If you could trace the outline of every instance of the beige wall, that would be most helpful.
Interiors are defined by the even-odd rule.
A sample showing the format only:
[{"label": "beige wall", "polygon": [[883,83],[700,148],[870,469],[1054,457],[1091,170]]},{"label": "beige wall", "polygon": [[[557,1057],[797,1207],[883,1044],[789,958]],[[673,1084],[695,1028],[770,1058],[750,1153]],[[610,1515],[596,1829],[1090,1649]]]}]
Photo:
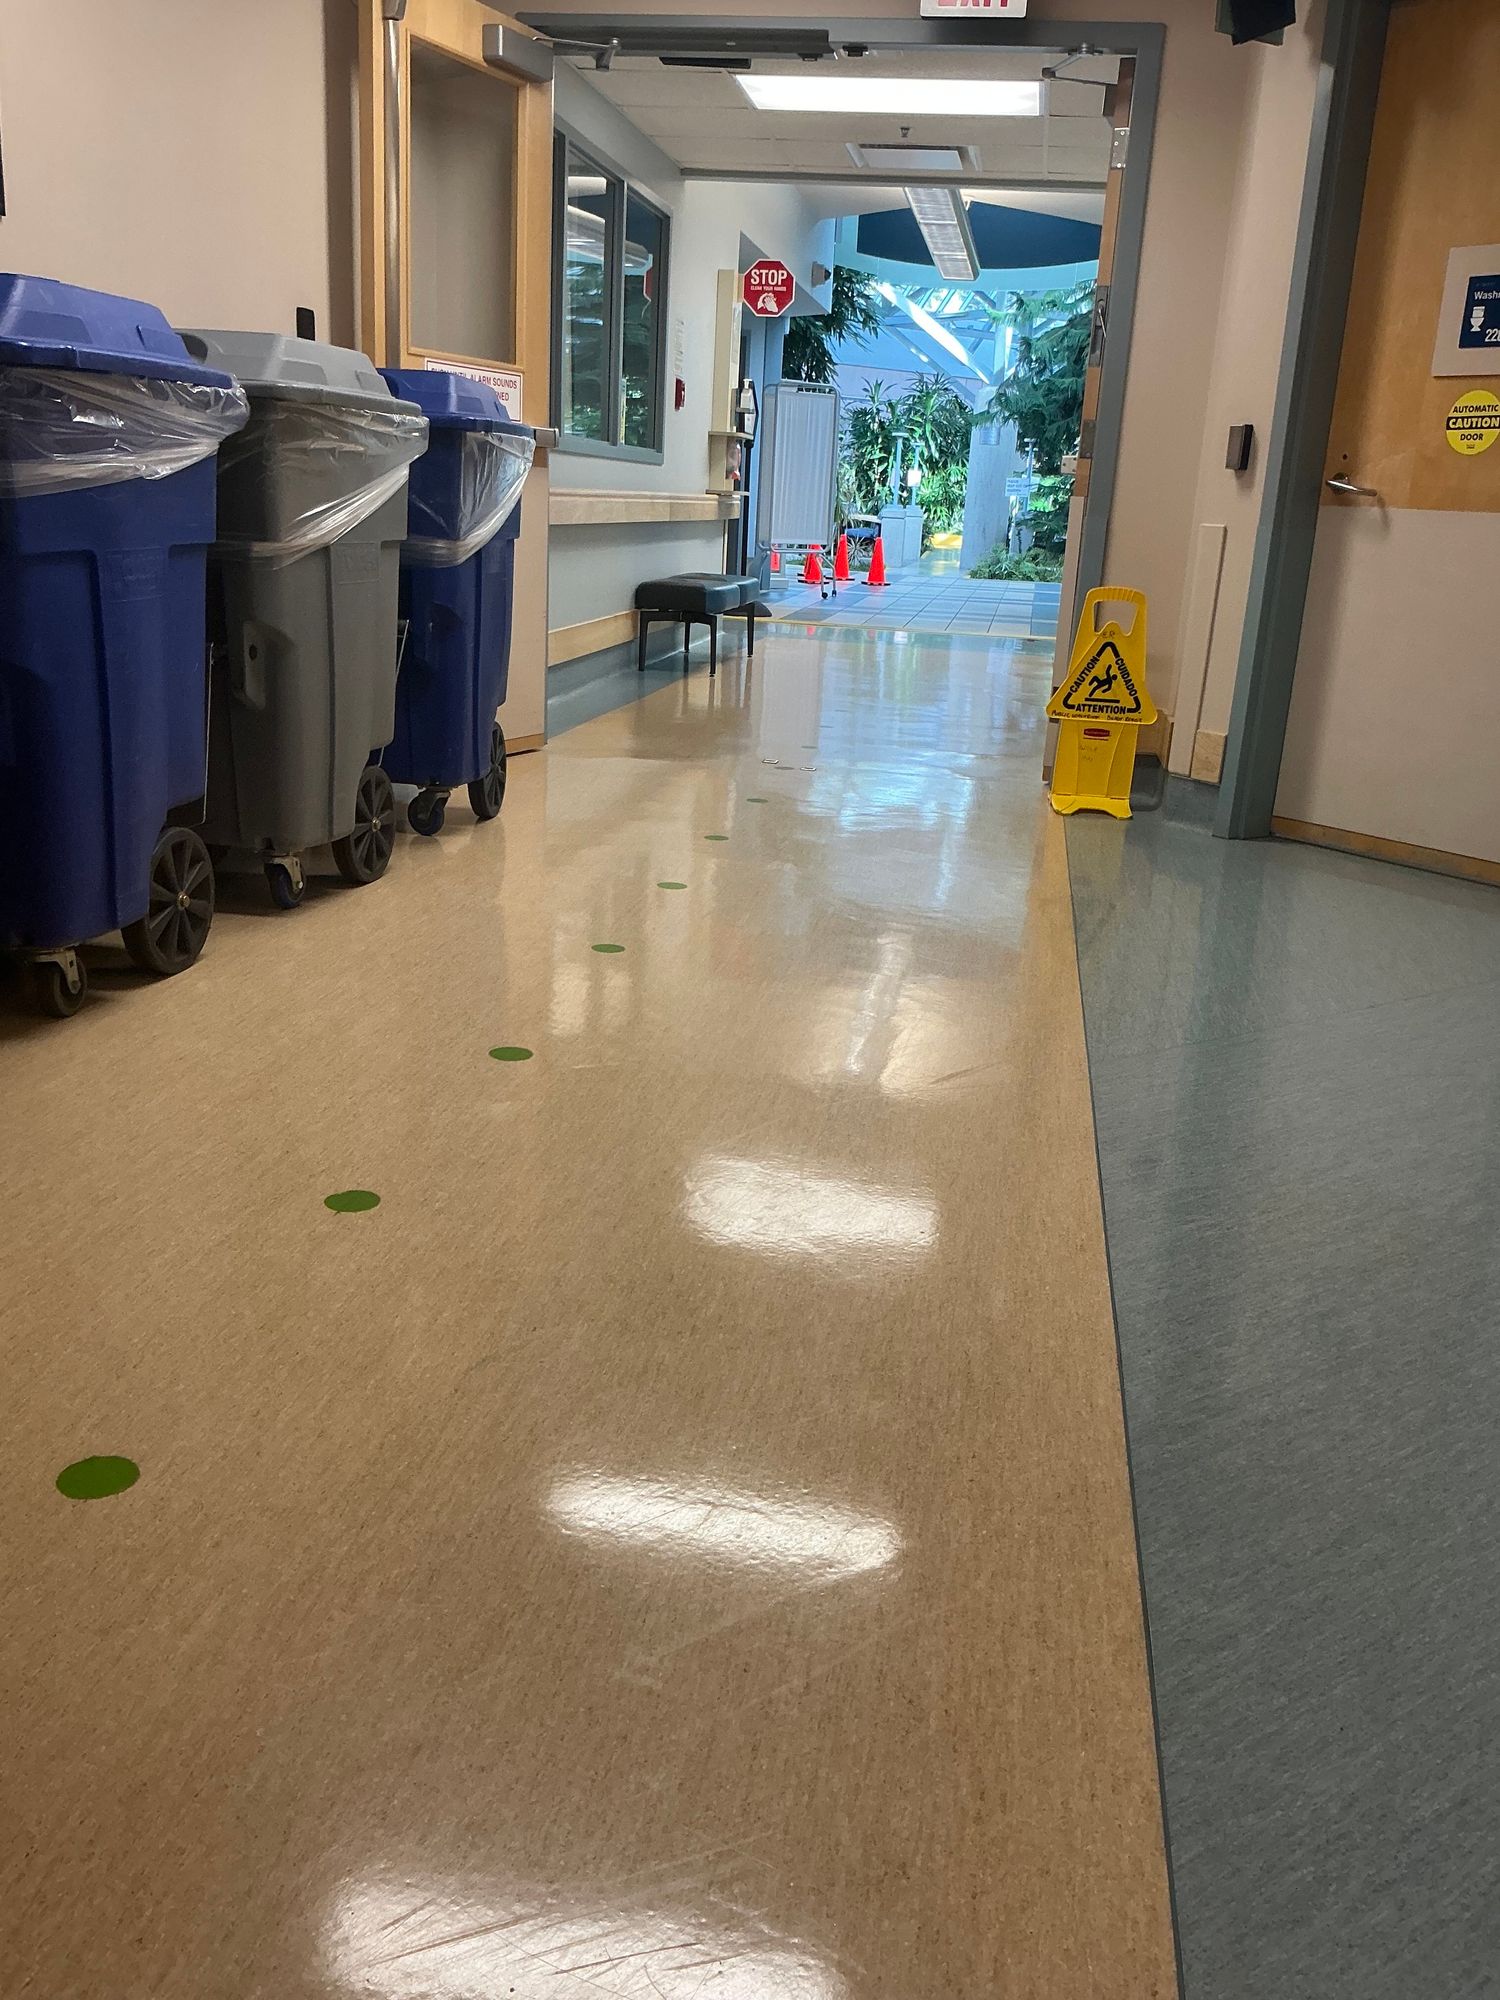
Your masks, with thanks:
[{"label": "beige wall", "polygon": [[[1238,179],[1229,221],[1214,363],[1208,389],[1193,511],[1193,536],[1184,609],[1178,635],[1179,670],[1176,687],[1157,690],[1176,717],[1171,768],[1188,773],[1199,730],[1200,771],[1212,772],[1229,720],[1261,504],[1317,76],[1323,6],[1316,0],[1281,48],[1255,47],[1240,52],[1250,83]],[[1224,466],[1228,430],[1239,423],[1253,423],[1257,440],[1250,472],[1236,476]]]},{"label": "beige wall", "polygon": [[8,215],[0,224],[0,266],[142,297],[181,324],[293,328],[296,307],[311,305],[327,338],[353,339],[354,309],[351,92],[356,16],[350,0],[3,0],[0,12],[0,118],[3,122]]},{"label": "beige wall", "polygon": [[1277,817],[1500,865],[1500,712],[1493,698],[1495,658],[1487,591],[1472,589],[1472,580],[1492,577],[1500,550],[1500,527],[1494,514],[1357,506],[1322,509],[1275,808]]}]

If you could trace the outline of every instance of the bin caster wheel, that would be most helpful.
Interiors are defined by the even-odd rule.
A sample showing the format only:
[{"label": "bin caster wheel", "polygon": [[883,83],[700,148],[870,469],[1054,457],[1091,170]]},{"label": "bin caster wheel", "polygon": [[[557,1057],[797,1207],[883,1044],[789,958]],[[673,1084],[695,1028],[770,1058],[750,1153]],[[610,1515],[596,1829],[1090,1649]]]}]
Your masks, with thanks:
[{"label": "bin caster wheel", "polygon": [[79,1012],[87,996],[87,973],[82,961],[69,952],[66,963],[53,959],[32,961],[25,966],[23,976],[31,1003],[41,1014],[56,1020],[71,1019]]},{"label": "bin caster wheel", "polygon": [[264,872],[273,900],[281,910],[292,910],[300,905],[305,895],[306,883],[300,869],[281,861],[266,862]]},{"label": "bin caster wheel", "polygon": [[159,838],[152,857],[148,914],[122,929],[123,940],[130,959],[141,970],[161,978],[177,975],[192,966],[201,955],[212,925],[215,906],[214,874],[208,851],[198,833],[189,827],[169,826]]},{"label": "bin caster wheel", "polygon": [[505,795],[507,774],[507,751],[502,727],[497,723],[493,726],[490,766],[482,779],[467,786],[471,808],[480,821],[493,820],[500,813]]},{"label": "bin caster wheel", "polygon": [[446,813],[447,793],[430,788],[421,790],[408,806],[407,819],[413,831],[424,837],[435,836],[443,827]]},{"label": "bin caster wheel", "polygon": [[333,843],[333,856],[341,876],[353,886],[364,886],[380,878],[388,867],[395,841],[395,800],[390,780],[381,766],[367,765],[358,786],[355,826],[351,834]]}]

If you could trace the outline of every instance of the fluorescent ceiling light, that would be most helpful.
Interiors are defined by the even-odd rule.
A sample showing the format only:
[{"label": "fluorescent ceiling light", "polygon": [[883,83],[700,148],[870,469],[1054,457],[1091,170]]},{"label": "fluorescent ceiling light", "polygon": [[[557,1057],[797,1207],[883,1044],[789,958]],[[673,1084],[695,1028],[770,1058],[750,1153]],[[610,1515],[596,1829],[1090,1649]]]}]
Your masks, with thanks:
[{"label": "fluorescent ceiling light", "polygon": [[910,187],[905,190],[908,203],[918,223],[938,271],[946,279],[971,282],[979,275],[980,263],[965,204],[959,191],[951,187]]},{"label": "fluorescent ceiling light", "polygon": [[896,179],[903,182],[914,174],[954,174],[979,168],[981,159],[973,146],[962,147],[909,144],[864,144],[846,141],[846,149],[856,167],[877,172],[888,172]]},{"label": "fluorescent ceiling light", "polygon": [[870,114],[906,117],[937,116],[952,117],[1040,117],[1041,89],[1039,81],[921,78],[880,78],[817,73],[781,76],[750,73],[737,75],[736,80],[757,109],[782,112]]}]

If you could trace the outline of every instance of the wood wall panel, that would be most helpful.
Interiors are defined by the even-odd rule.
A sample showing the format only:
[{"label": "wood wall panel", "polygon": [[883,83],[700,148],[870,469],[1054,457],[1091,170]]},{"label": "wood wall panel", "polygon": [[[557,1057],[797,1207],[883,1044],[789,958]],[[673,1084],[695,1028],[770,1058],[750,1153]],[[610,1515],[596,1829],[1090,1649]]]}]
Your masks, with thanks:
[{"label": "wood wall panel", "polygon": [[[1388,508],[1500,513],[1500,445],[1473,459],[1454,452],[1444,426],[1455,400],[1469,388],[1488,388],[1500,395],[1500,376],[1435,378],[1430,373],[1449,253],[1456,246],[1500,242],[1500,4],[1495,0],[1394,0],[1327,471],[1375,488]],[[1325,505],[1374,505],[1324,491]]]}]

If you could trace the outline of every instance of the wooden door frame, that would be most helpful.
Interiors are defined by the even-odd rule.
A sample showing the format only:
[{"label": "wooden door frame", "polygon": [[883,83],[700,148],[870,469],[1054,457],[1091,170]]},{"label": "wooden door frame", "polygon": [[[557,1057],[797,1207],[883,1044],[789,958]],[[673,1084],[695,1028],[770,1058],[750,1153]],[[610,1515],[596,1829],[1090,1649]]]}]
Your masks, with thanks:
[{"label": "wooden door frame", "polygon": [[[497,22],[522,34],[518,24],[475,0],[359,0],[359,135],[361,200],[359,338],[363,349],[381,366],[421,366],[427,358],[519,370],[524,378],[524,422],[543,429],[549,423],[551,344],[551,251],[553,95],[551,87],[522,72],[497,69],[483,54],[484,29]],[[414,346],[410,338],[410,258],[409,187],[411,42],[428,45],[518,93],[513,270],[515,309],[513,355],[461,356]],[[394,242],[399,260],[400,327],[392,326],[389,250]],[[389,143],[394,121],[397,144]]]},{"label": "wooden door frame", "polygon": [[1391,0],[1328,0],[1307,171],[1305,177],[1274,415],[1268,447],[1266,489],[1257,534],[1214,832],[1223,838],[1265,838],[1271,829],[1304,620],[1357,251]]}]

